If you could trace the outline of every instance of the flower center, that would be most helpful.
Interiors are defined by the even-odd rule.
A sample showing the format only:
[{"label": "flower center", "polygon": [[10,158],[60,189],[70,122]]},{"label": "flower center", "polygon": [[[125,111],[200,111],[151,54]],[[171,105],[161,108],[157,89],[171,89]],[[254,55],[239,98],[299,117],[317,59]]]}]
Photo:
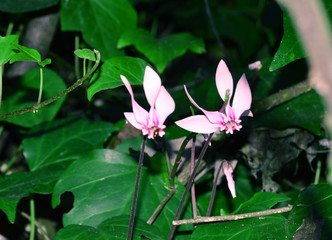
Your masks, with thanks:
[{"label": "flower center", "polygon": [[242,127],[241,122],[241,120],[229,120],[225,122],[221,130],[225,130],[227,134],[229,134],[227,133],[233,134],[234,131],[237,130],[239,131]]}]

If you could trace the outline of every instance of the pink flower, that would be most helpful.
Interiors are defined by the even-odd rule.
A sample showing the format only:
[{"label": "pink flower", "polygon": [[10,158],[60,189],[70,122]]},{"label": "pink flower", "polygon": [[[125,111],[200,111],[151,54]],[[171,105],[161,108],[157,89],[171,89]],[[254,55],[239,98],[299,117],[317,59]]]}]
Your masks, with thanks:
[{"label": "pink flower", "polygon": [[165,87],[161,85],[161,80],[159,76],[151,67],[147,66],[145,70],[143,85],[144,91],[148,102],[150,106],[150,111],[148,112],[143,108],[135,101],[133,92],[130,84],[126,77],[120,74],[121,79],[128,91],[131,96],[132,106],[133,112],[126,112],[124,113],[126,120],[130,123],[136,128],[142,130],[143,135],[148,135],[149,140],[158,136],[162,137],[165,133],[164,130],[165,126],[164,123],[167,117],[173,112],[175,108],[175,104],[173,99],[170,94],[166,91]]},{"label": "pink flower", "polygon": [[237,197],[236,196],[235,187],[235,183],[232,176],[233,170],[233,166],[227,161],[223,161],[222,164],[223,171],[226,176],[227,181],[228,183],[228,187],[231,193],[233,198]]},{"label": "pink flower", "polygon": [[224,61],[222,59],[218,65],[216,73],[216,84],[220,97],[225,101],[227,89],[229,92],[228,102],[226,104],[225,110],[221,111],[208,111],[200,107],[193,99],[188,92],[185,86],[184,87],[187,95],[192,104],[202,111],[205,115],[196,115],[174,122],[180,127],[192,132],[207,134],[214,132],[218,130],[233,134],[235,130],[239,131],[242,127],[240,117],[242,116],[252,116],[250,109],[252,98],[250,88],[244,73],[241,77],[237,85],[233,99],[232,106],[230,104],[230,100],[233,93],[233,80],[228,68]]}]

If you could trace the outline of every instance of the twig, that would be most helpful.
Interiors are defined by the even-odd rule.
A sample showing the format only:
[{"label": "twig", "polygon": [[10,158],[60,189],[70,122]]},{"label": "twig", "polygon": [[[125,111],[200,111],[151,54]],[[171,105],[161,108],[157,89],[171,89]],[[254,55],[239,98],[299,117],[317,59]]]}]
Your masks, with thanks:
[{"label": "twig", "polygon": [[254,104],[253,109],[253,114],[255,114],[260,113],[264,111],[269,110],[295,98],[313,89],[308,81],[304,81],[286,89],[282,90],[277,93],[273,94],[268,97]]},{"label": "twig", "polygon": [[228,221],[234,221],[249,218],[264,216],[269,215],[282,213],[291,211],[293,207],[292,205],[285,207],[276,209],[272,209],[256,212],[240,214],[223,216],[207,217],[199,217],[196,219],[176,220],[175,220],[171,223],[175,226],[186,224],[192,224],[217,222]]},{"label": "twig", "polygon": [[97,59],[92,69],[84,76],[80,79],[78,79],[75,83],[65,90],[57,95],[38,104],[34,104],[33,106],[27,108],[12,112],[3,114],[0,115],[0,120],[3,119],[20,115],[30,112],[45,106],[53,102],[67,94],[75,89],[88,79],[97,68],[100,62],[100,55],[99,51],[95,50],[94,50],[97,57]]},{"label": "twig", "polygon": [[154,212],[147,222],[147,224],[152,224],[158,216],[166,204],[176,192],[176,188],[171,188],[170,192],[167,195],[160,203],[157,208],[156,208]]}]

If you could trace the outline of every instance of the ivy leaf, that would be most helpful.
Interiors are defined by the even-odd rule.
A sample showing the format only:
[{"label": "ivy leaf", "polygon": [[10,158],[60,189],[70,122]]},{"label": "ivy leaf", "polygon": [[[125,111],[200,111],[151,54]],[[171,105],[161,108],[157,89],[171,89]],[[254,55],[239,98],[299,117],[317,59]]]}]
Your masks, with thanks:
[{"label": "ivy leaf", "polygon": [[119,49],[127,46],[134,45],[136,49],[148,58],[156,67],[161,74],[164,71],[168,63],[177,58],[185,54],[189,50],[195,53],[200,54],[205,52],[205,48],[203,40],[195,37],[189,33],[185,33],[173,34],[165,37],[161,39],[155,39],[151,34],[151,33],[143,29],[138,29],[129,30],[124,33],[120,38],[118,44]]},{"label": "ivy leaf", "polygon": [[83,1],[79,0],[61,0],[61,29],[64,31],[81,31],[84,39],[88,44],[94,48],[99,50],[103,60],[113,57],[123,55],[123,52],[118,50],[116,46],[118,40],[123,31],[136,27],[137,19],[137,13],[127,0],[119,0],[115,1],[103,0],[87,0]]},{"label": "ivy leaf", "polygon": [[321,96],[312,90],[282,105],[265,112],[259,115],[257,115],[253,121],[253,127],[260,127],[262,126],[275,128],[280,129],[291,127],[298,127],[306,129],[311,132],[319,136],[323,136],[324,135],[321,129],[321,121],[325,114],[325,108]]},{"label": "ivy leaf", "polygon": [[55,5],[60,1],[58,0],[28,0],[30,1],[22,0],[2,0],[0,6],[0,11],[5,12],[14,13],[18,13],[34,11],[46,8]]},{"label": "ivy leaf", "polygon": [[14,49],[15,49],[14,45],[17,44],[18,44],[19,39],[18,35],[9,35],[4,37],[0,36],[0,65],[2,65],[6,63],[10,60],[13,55],[15,55]]},{"label": "ivy leaf", "polygon": [[99,122],[97,121],[93,122],[86,119],[62,119],[42,124],[30,130],[28,134],[24,139],[22,143],[23,145],[23,152],[29,167],[32,171],[54,163],[66,164],[65,162],[69,160],[72,156],[79,155],[97,148],[101,148],[108,137],[110,137],[111,133],[117,129],[113,124],[106,122]]},{"label": "ivy leaf", "polygon": [[96,57],[94,52],[92,50],[88,49],[78,49],[74,51],[74,53],[77,57],[90,60],[91,61],[96,61]]},{"label": "ivy leaf", "polygon": [[[281,41],[280,45],[276,53],[270,66],[270,71],[273,71],[282,67],[296,60],[308,56],[303,50],[301,44],[300,39],[297,35],[293,24],[288,14],[285,9],[282,9],[284,15],[283,19],[284,23],[284,34]],[[328,0],[323,0],[322,2],[324,6],[329,19],[330,25],[331,27],[332,19],[332,2]]]},{"label": "ivy leaf", "polygon": [[1,188],[0,191],[0,208],[7,216],[10,222],[14,224],[16,213],[17,205],[22,198],[27,197],[32,193],[48,194],[53,191],[53,187],[58,179],[61,173],[64,171],[66,166],[61,164],[54,164],[37,170],[32,172],[20,172],[11,174],[4,177],[0,179]]},{"label": "ivy leaf", "polygon": [[297,228],[300,224],[301,220],[296,222],[290,221],[286,218],[279,214],[274,215],[254,218],[245,219],[241,220],[207,224],[203,225],[198,225],[194,231],[191,237],[192,240],[201,240],[206,239],[213,240],[217,240],[221,239],[226,240],[240,240],[247,239],[245,240],[264,239],[292,239],[292,237]]},{"label": "ivy leaf", "polygon": [[144,76],[145,69],[148,64],[143,60],[139,58],[135,58],[126,56],[116,57],[108,59],[94,75],[90,81],[90,84],[87,93],[90,102],[92,98],[97,92],[108,89],[112,89],[124,85],[119,75],[124,75],[129,81],[133,85],[142,85]]},{"label": "ivy leaf", "polygon": [[20,44],[15,44],[15,48],[17,48],[13,51],[17,53],[11,58],[10,63],[11,64],[18,61],[29,61],[38,63],[41,67],[46,67],[44,66],[51,63],[51,59],[46,59],[43,61],[41,61],[41,56],[37,50],[23,46],[19,45]]},{"label": "ivy leaf", "polygon": [[289,197],[274,193],[270,192],[257,192],[259,193],[255,193],[255,195],[247,201],[241,204],[238,209],[233,212],[232,214],[237,214],[253,212],[261,211],[269,209],[275,205],[280,202],[291,200]]},{"label": "ivy leaf", "polygon": [[[63,222],[65,227],[71,224],[87,225],[95,227],[108,218],[123,215],[129,214],[133,195],[137,169],[137,163],[128,155],[112,150],[101,150],[93,150],[88,156],[72,163],[56,184],[52,198],[52,206],[55,207],[59,204],[61,194],[66,191],[71,191],[75,196],[74,208],[68,213],[64,215]],[[161,178],[157,176],[152,176],[143,168],[137,206],[137,218],[147,221],[150,217],[160,202],[169,192],[164,186]],[[183,186],[178,186],[177,192],[169,201],[154,223],[160,229],[162,238],[166,239],[168,235],[181,197],[184,190]],[[192,217],[188,208],[183,217],[188,218]],[[187,226],[183,229],[190,230],[192,226]]]},{"label": "ivy leaf", "polygon": [[[55,237],[54,240],[79,240],[83,238],[85,239],[104,240],[112,240],[117,239],[121,240],[126,238],[128,230],[129,216],[118,216],[106,220],[103,222],[96,228],[90,226],[82,225],[70,225],[60,230]],[[158,240],[162,240],[159,229],[155,225],[150,225],[146,223],[140,219],[135,219],[135,227],[133,235],[133,240],[140,240],[142,235],[149,239]]]},{"label": "ivy leaf", "polygon": [[[40,86],[40,72],[38,68],[35,68],[26,73],[20,80],[21,88],[16,88],[6,87],[6,93],[5,91],[0,114],[12,112],[33,106],[37,102],[38,94],[37,90]],[[24,127],[31,127],[39,124],[43,122],[52,120],[56,115],[65,100],[64,96],[51,104],[41,108],[34,112],[30,112],[13,117],[8,118],[1,120],[8,122]],[[46,68],[43,71],[44,81],[43,94],[43,98],[48,99],[65,90],[66,86],[62,78],[53,71]]]}]

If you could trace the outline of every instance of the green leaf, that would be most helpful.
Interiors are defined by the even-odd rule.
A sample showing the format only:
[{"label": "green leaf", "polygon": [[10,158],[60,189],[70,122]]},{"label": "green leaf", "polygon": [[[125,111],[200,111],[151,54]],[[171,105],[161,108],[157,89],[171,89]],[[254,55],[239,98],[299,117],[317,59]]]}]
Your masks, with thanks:
[{"label": "green leaf", "polygon": [[143,80],[145,69],[148,64],[143,60],[139,58],[128,57],[123,55],[122,57],[117,57],[109,59],[103,64],[99,70],[95,73],[90,81],[90,85],[87,92],[88,98],[91,101],[92,98],[97,92],[108,89],[112,89],[124,85],[119,75],[124,75],[132,85],[143,85]]},{"label": "green leaf", "polygon": [[262,126],[280,129],[291,127],[298,127],[306,129],[319,136],[323,136],[321,128],[321,121],[325,114],[325,108],[321,96],[312,89],[310,92],[303,94],[296,98],[282,105],[256,116],[253,120],[253,127],[260,127]]},{"label": "green leaf", "polygon": [[60,1],[58,0],[28,0],[30,1],[22,0],[2,0],[0,6],[0,11],[5,12],[14,13],[18,13],[34,11],[46,8],[55,5]]},{"label": "green leaf", "polygon": [[34,49],[19,45],[20,44],[15,44],[15,48],[17,49],[13,50],[17,53],[11,58],[10,62],[11,64],[18,61],[30,61],[35,62],[39,64],[41,63],[41,57],[38,51]]},{"label": "green leaf", "polygon": [[[90,226],[82,225],[70,225],[60,230],[57,234],[54,240],[78,240],[83,239],[110,240],[117,239],[121,240],[126,238],[128,230],[129,216],[118,216],[106,220],[103,222],[96,228]],[[160,232],[158,228],[152,225],[146,223],[140,219],[135,219],[135,227],[133,235],[133,240],[140,240],[142,235],[149,239],[160,240],[164,239],[160,236]]]},{"label": "green leaf", "polygon": [[65,162],[71,159],[72,156],[79,155],[85,152],[88,152],[96,148],[101,148],[108,137],[110,137],[111,133],[117,129],[113,124],[106,122],[97,122],[99,121],[92,122],[86,119],[63,119],[50,122],[37,126],[29,131],[28,135],[24,139],[22,143],[23,145],[23,151],[29,167],[32,171],[54,163],[66,164]]},{"label": "green leaf", "polygon": [[[66,191],[71,191],[75,196],[74,208],[68,213],[64,215],[63,221],[64,227],[73,224],[81,224],[96,227],[102,222],[107,219],[115,216],[129,214],[133,195],[137,169],[137,163],[128,155],[118,152],[110,150],[93,150],[87,157],[74,162],[69,166],[56,185],[54,191],[52,198],[52,206],[54,207],[58,205],[60,201],[60,195]],[[146,222],[150,217],[159,203],[169,192],[165,187],[159,176],[152,176],[143,168],[137,206],[136,216]],[[153,225],[160,229],[162,238],[166,239],[171,227],[171,221],[173,220],[184,189],[183,187],[178,186],[177,192],[167,204]],[[188,218],[192,216],[189,209],[185,213],[183,217]]]},{"label": "green leaf", "polygon": [[[21,87],[12,88],[6,85],[6,93],[5,91],[0,114],[12,112],[33,106],[37,102],[38,96],[38,90],[40,86],[40,72],[38,68],[35,68],[26,73],[20,80]],[[65,99],[64,96],[51,104],[41,108],[34,112],[30,112],[14,117],[8,118],[1,120],[8,122],[24,127],[31,127],[46,121],[52,120],[56,115]],[[53,71],[49,69],[43,69],[44,82],[43,91],[43,98],[48,99],[65,90],[66,86],[64,82],[59,75],[58,75]]]},{"label": "green leaf", "polygon": [[[6,63],[10,60],[13,55],[15,55],[14,49],[15,49],[14,45],[18,44],[19,35],[9,35],[4,37],[0,36],[0,65],[2,65]],[[0,5],[1,7],[1,3]]]},{"label": "green leaf", "polygon": [[116,47],[117,42],[121,34],[128,29],[136,27],[137,19],[137,14],[131,4],[126,0],[108,1],[110,0],[87,0],[83,1],[79,0],[61,0],[61,29],[64,31],[81,31],[86,42],[94,48],[99,50],[103,60],[116,56],[123,55],[123,52],[118,50]]},{"label": "green leaf", "polygon": [[284,11],[284,18],[283,16],[284,24],[284,34],[281,41],[280,45],[273,59],[269,69],[270,71],[274,71],[288,64],[289,63],[301,58],[305,57],[306,55],[303,50],[300,42],[296,34],[295,28],[294,28],[290,18]]},{"label": "green leaf", "polygon": [[205,48],[203,40],[195,37],[188,33],[184,33],[174,34],[167,36],[161,39],[155,39],[151,34],[151,33],[143,29],[138,29],[138,28],[130,31],[126,31],[120,38],[118,43],[118,47],[121,48],[129,46],[134,45],[136,49],[148,58],[156,67],[161,74],[164,71],[168,63],[177,58],[185,54],[189,50],[195,53],[200,54],[205,52]]},{"label": "green leaf", "polygon": [[24,197],[28,197],[30,193],[35,193],[48,194],[53,191],[53,187],[58,179],[59,175],[65,170],[65,165],[58,164],[54,164],[37,170],[32,172],[20,172],[8,175],[0,179],[1,188],[0,191],[0,209],[5,212],[10,222],[14,224],[16,213],[16,208],[19,201]]},{"label": "green leaf", "polygon": [[78,49],[74,51],[74,53],[77,57],[90,60],[91,61],[96,61],[96,57],[94,52],[92,50],[88,49]]},{"label": "green leaf", "polygon": [[205,239],[214,240],[221,240],[219,239],[228,240],[238,240],[275,239],[291,239],[295,231],[299,224],[288,220],[280,214],[276,214],[276,215],[260,217],[261,218],[253,218],[235,221],[231,221],[225,222],[200,225],[197,226],[192,235],[192,240],[201,240]]},{"label": "green leaf", "polygon": [[[300,39],[297,35],[293,24],[288,14],[284,8],[283,10],[284,18],[283,16],[284,24],[284,34],[281,41],[280,45],[276,53],[270,66],[270,71],[273,71],[286,65],[296,60],[308,56],[303,50]],[[331,27],[332,19],[332,2],[329,0],[323,0],[322,2],[325,7],[326,12],[329,19],[330,25]]]},{"label": "green leaf", "polygon": [[233,214],[237,214],[253,212],[261,211],[269,209],[275,205],[280,202],[291,200],[289,197],[274,193],[270,192],[257,192],[253,197],[247,201],[241,204],[237,210],[232,213]]}]

